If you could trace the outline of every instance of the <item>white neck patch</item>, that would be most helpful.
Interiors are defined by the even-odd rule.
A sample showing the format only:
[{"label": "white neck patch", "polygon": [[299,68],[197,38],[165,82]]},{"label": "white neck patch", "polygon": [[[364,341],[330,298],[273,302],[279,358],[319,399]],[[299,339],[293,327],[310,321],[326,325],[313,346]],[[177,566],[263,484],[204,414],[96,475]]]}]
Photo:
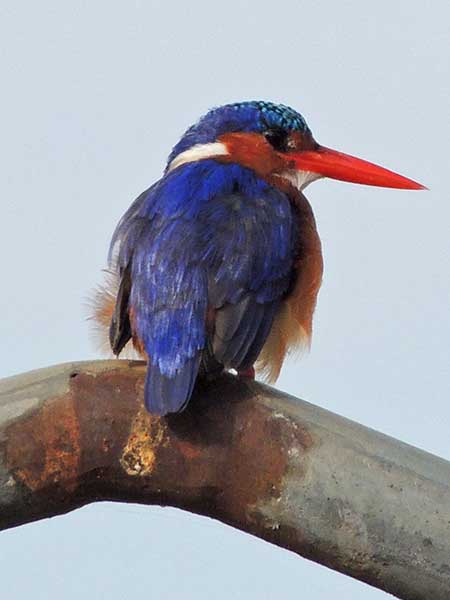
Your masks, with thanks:
[{"label": "white neck patch", "polygon": [[301,191],[307,187],[311,183],[323,177],[323,176],[317,173],[306,171],[301,171],[293,169],[284,171],[277,175],[278,176],[289,181],[293,187]]},{"label": "white neck patch", "polygon": [[225,156],[229,154],[226,145],[220,142],[212,142],[214,143],[201,144],[197,144],[186,150],[178,155],[172,160],[167,169],[167,172],[170,172],[176,168],[184,164],[218,156]]}]

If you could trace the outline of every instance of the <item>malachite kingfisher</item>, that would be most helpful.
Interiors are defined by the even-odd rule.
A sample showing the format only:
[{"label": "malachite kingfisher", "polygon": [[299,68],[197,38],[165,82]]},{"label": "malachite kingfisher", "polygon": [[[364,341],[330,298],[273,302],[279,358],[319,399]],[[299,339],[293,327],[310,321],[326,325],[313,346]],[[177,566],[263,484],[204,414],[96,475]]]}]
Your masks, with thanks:
[{"label": "malachite kingfisher", "polygon": [[119,222],[113,235],[109,255],[110,282],[99,290],[96,297],[95,317],[99,325],[108,329],[112,352],[118,356],[129,343],[148,362],[144,393],[146,407],[150,413],[161,415],[182,411],[189,402],[198,374],[213,375],[231,369],[243,376],[254,376],[254,366],[269,381],[276,380],[287,352],[310,343],[313,316],[323,271],[321,244],[310,204],[302,193],[309,183],[324,177],[368,185],[415,190],[425,188],[416,182],[376,165],[317,144],[301,114],[286,106],[264,101],[245,101],[214,108],[187,130],[170,154],[163,176],[136,199]]}]

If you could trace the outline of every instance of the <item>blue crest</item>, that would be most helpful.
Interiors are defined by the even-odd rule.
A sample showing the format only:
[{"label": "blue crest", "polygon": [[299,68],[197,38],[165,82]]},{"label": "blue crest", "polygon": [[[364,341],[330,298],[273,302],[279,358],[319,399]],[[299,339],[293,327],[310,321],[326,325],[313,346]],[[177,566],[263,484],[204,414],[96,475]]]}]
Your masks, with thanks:
[{"label": "blue crest", "polygon": [[212,109],[195,124],[190,127],[173,149],[168,160],[168,164],[180,153],[197,144],[204,144],[214,142],[217,138],[225,133],[236,132],[262,132],[267,129],[276,127],[288,130],[294,130],[307,133],[309,129],[303,116],[293,109],[287,106],[266,101],[244,101],[226,105]]},{"label": "blue crest", "polygon": [[282,104],[277,104],[267,101],[246,101],[229,105],[236,110],[249,107],[255,108],[259,111],[260,115],[257,131],[272,127],[279,127],[288,130],[295,130],[303,132],[308,131],[308,127],[305,120],[302,115],[293,109]]}]

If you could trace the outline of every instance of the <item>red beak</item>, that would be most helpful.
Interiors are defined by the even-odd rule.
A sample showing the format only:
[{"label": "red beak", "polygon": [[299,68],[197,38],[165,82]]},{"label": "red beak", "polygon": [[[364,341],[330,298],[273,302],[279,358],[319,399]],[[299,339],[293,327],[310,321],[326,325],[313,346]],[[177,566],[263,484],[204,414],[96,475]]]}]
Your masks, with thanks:
[{"label": "red beak", "polygon": [[326,177],[349,182],[382,187],[406,189],[427,189],[426,187],[410,179],[377,165],[355,157],[321,146],[314,150],[308,150],[297,153],[289,153],[289,157],[293,159],[295,166],[298,170],[316,173]]}]

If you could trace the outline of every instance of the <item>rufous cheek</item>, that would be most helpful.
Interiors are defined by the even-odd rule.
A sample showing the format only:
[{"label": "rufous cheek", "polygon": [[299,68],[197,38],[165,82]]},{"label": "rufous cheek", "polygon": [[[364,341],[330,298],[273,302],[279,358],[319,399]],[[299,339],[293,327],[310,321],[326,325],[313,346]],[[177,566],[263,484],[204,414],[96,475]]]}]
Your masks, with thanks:
[{"label": "rufous cheek", "polygon": [[261,176],[266,178],[271,174],[282,170],[286,168],[286,162],[280,154],[276,152],[261,134],[255,133],[236,132],[223,135],[217,140],[226,145],[229,154],[220,159],[224,162],[232,162],[251,169]]}]

